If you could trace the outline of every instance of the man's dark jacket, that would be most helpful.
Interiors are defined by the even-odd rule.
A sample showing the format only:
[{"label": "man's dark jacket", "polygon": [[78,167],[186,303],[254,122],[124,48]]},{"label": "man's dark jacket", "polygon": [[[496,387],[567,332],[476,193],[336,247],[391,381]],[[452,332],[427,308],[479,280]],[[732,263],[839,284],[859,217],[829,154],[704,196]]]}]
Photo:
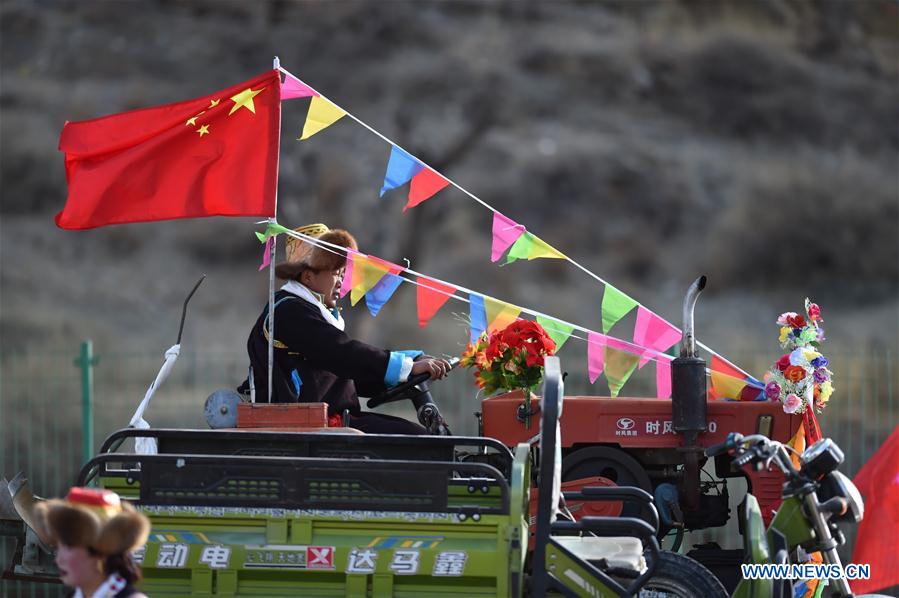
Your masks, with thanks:
[{"label": "man's dark jacket", "polygon": [[[381,393],[385,388],[384,378],[388,364],[390,352],[351,338],[326,320],[317,306],[283,289],[275,293],[275,339],[272,402],[327,402],[329,415],[340,414],[346,409],[356,416],[361,412],[357,394],[371,397]],[[268,342],[263,330],[268,310],[267,305],[251,330],[247,345],[255,384],[257,402],[267,402]],[[297,394],[297,378],[300,382]]]}]

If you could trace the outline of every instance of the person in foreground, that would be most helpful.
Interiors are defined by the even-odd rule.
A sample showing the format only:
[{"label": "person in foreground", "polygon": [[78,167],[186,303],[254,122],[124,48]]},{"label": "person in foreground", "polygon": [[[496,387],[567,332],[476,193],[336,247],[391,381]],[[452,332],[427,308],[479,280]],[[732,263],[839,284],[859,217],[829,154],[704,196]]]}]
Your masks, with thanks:
[{"label": "person in foreground", "polygon": [[[412,375],[428,372],[433,380],[445,377],[450,369],[449,361],[422,355],[422,351],[388,351],[351,338],[344,332],[344,321],[336,305],[347,268],[344,251],[291,238],[287,242],[287,262],[276,265],[275,276],[287,281],[275,295],[274,354],[271,402],[323,402],[328,404],[329,426],[341,426],[343,410],[348,410],[350,427],[369,433],[406,434],[425,434],[425,427],[401,418],[361,410],[358,395],[375,397],[389,387],[405,381]],[[246,395],[253,387],[257,403],[268,401],[268,304],[251,330],[247,345],[251,366],[251,376],[238,390]],[[317,224],[295,229],[301,233],[337,247],[357,251],[356,240],[346,230],[331,230],[325,225]]]},{"label": "person in foreground", "polygon": [[55,499],[42,502],[36,506],[39,521],[46,535],[56,546],[56,561],[62,583],[74,589],[74,598],[147,598],[133,586],[141,579],[140,570],[131,557],[131,553],[145,544],[150,530],[150,521],[130,505],[121,501],[117,494],[108,490],[72,487],[64,499]]}]

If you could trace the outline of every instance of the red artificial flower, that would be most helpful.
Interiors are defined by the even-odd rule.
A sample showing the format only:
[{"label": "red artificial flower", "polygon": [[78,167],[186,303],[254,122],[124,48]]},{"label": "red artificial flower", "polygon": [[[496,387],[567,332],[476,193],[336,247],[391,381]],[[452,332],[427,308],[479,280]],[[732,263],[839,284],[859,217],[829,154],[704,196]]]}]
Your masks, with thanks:
[{"label": "red artificial flower", "polygon": [[820,307],[815,303],[810,303],[808,309],[808,313],[810,320],[817,321],[821,320],[821,314]]},{"label": "red artificial flower", "polygon": [[776,366],[780,372],[784,372],[790,365],[790,354],[785,354],[776,362]]},{"label": "red artificial flower", "polygon": [[803,328],[806,323],[804,317],[801,315],[796,314],[787,318],[787,325],[792,328]]},{"label": "red artificial flower", "polygon": [[538,365],[542,367],[544,364],[544,357],[538,354],[528,353],[525,358],[525,362],[528,367],[533,367],[534,365]]}]

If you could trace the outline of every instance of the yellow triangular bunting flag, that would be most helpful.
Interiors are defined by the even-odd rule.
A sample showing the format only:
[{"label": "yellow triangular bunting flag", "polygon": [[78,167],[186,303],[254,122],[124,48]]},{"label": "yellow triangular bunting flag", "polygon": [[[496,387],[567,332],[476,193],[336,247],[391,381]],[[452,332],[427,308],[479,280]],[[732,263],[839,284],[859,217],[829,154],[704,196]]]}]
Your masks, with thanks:
[{"label": "yellow triangular bunting flag", "polygon": [[534,236],[532,244],[529,250],[527,259],[530,260],[541,258],[566,259],[566,256],[554,248],[538,237]]},{"label": "yellow triangular bunting flag", "polygon": [[740,400],[741,392],[747,384],[746,379],[738,378],[713,370],[710,372],[712,388],[717,398],[725,398],[729,399]]},{"label": "yellow triangular bunting flag", "polygon": [[332,103],[318,96],[313,96],[308,111],[307,117],[300,140],[304,140],[308,138],[331,125],[346,114],[344,111]]},{"label": "yellow triangular bunting flag", "polygon": [[503,329],[516,320],[521,312],[521,308],[489,297],[484,297],[484,302],[488,332],[492,332]]},{"label": "yellow triangular bunting flag", "polygon": [[604,367],[604,371],[610,390],[612,397],[617,397],[621,389],[630,377],[636,368],[640,360],[640,356],[606,346],[605,348]]},{"label": "yellow triangular bunting flag", "polygon": [[353,306],[389,272],[389,267],[385,265],[381,264],[360,255],[355,255],[354,259],[351,284],[351,303]]}]

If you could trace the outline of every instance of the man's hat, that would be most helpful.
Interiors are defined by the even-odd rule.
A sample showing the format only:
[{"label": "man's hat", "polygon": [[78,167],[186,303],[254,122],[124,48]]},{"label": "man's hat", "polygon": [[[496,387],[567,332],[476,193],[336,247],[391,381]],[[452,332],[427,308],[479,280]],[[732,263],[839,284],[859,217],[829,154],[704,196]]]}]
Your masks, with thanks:
[{"label": "man's hat", "polygon": [[[286,244],[286,253],[287,261],[276,266],[275,272],[278,277],[284,279],[297,279],[303,270],[310,269],[318,271],[329,270],[336,270],[344,266],[346,262],[346,256],[341,252],[327,246],[318,246],[306,240],[293,237],[288,237]],[[298,233],[318,239],[324,242],[357,251],[358,247],[355,239],[349,232],[339,229],[329,229],[325,224],[317,223],[293,229]]]},{"label": "man's hat", "polygon": [[117,494],[111,491],[80,487],[72,487],[65,499],[53,499],[38,503],[35,508],[37,522],[44,528],[39,535],[48,538],[54,546],[61,543],[67,546],[89,548],[104,556],[109,556],[129,553],[146,543],[150,529],[150,520],[127,503],[122,502]]}]

